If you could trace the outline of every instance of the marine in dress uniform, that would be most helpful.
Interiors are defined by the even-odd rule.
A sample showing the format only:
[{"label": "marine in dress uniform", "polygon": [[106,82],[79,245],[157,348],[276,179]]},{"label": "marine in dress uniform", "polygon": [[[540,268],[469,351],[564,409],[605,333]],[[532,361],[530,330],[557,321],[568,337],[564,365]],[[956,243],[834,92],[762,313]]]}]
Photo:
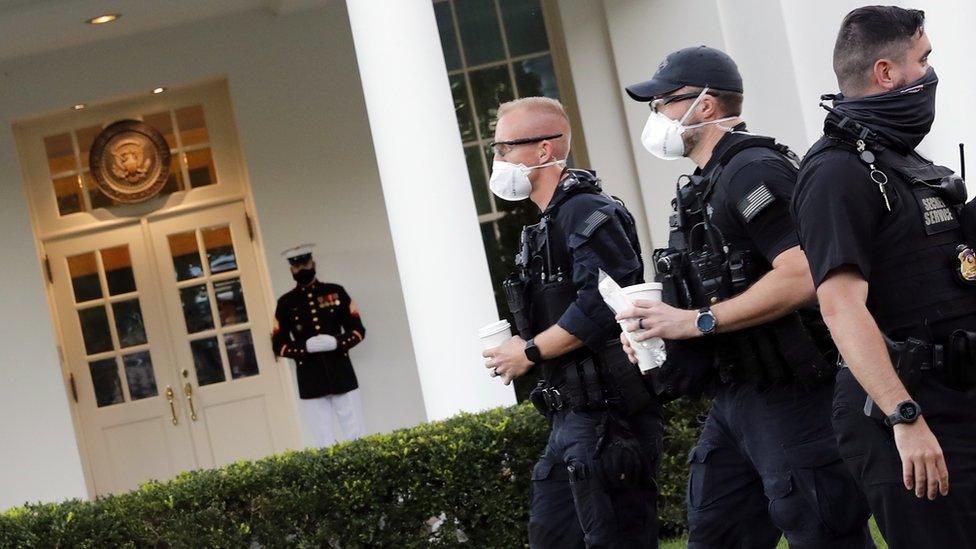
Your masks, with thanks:
[{"label": "marine in dress uniform", "polygon": [[279,298],[277,303],[272,343],[276,355],[294,360],[303,412],[311,428],[314,444],[320,447],[329,445],[337,441],[333,431],[333,413],[338,419],[345,440],[357,438],[363,433],[361,404],[357,380],[348,351],[364,340],[365,330],[356,304],[341,285],[319,281],[316,276],[312,250],[313,245],[306,244],[285,250],[282,254],[290,264],[296,287]]}]

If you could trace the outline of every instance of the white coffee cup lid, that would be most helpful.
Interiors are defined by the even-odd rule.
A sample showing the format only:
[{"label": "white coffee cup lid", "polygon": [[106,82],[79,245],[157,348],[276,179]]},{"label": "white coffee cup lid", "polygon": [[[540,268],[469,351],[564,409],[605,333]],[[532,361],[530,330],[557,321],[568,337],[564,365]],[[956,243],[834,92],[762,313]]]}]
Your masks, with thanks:
[{"label": "white coffee cup lid", "polygon": [[478,334],[480,338],[487,337],[497,334],[506,330],[510,330],[510,324],[508,321],[503,319],[487,325],[478,330]]},{"label": "white coffee cup lid", "polygon": [[656,282],[649,282],[629,286],[622,288],[623,292],[628,294],[637,292],[646,291],[663,291],[663,284]]}]

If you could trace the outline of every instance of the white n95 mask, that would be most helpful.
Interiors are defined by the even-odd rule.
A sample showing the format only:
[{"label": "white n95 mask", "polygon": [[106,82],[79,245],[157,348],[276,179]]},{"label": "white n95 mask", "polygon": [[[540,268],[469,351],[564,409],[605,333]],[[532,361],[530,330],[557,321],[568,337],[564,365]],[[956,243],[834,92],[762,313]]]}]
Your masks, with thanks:
[{"label": "white n95 mask", "polygon": [[686,154],[682,133],[688,130],[733,119],[737,117],[729,117],[687,126],[683,123],[688,119],[709,89],[705,87],[680,120],[672,120],[660,112],[652,112],[646,123],[641,136],[641,143],[648,152],[662,159],[669,160],[681,158]]},{"label": "white n95 mask", "polygon": [[503,161],[494,160],[489,185],[492,192],[501,199],[509,201],[517,201],[526,199],[530,196],[532,188],[528,173],[532,170],[560,164],[565,164],[565,160],[557,160],[535,166],[528,167],[523,164],[515,164]]}]

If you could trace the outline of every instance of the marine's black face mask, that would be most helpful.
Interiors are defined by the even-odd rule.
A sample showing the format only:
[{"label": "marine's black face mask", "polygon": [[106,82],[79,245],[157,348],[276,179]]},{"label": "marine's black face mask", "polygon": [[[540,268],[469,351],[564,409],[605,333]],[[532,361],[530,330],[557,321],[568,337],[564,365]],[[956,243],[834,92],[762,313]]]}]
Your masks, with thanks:
[{"label": "marine's black face mask", "polygon": [[314,268],[304,268],[292,273],[293,279],[300,285],[304,286],[310,283],[315,280],[316,272]]},{"label": "marine's black face mask", "polygon": [[896,147],[906,149],[905,152],[915,149],[930,130],[935,118],[935,101],[938,78],[931,66],[923,77],[901,88],[878,94],[863,97],[847,98],[840,95],[835,97],[834,108],[844,115],[871,128],[890,140]]}]

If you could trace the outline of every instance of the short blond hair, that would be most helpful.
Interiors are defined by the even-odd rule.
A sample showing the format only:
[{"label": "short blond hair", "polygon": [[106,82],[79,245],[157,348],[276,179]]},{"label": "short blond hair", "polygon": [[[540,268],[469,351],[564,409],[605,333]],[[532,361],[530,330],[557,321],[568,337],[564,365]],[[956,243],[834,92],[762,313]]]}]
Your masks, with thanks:
[{"label": "short blond hair", "polygon": [[[516,111],[528,111],[540,126],[545,126],[555,129],[564,134],[565,151],[561,143],[556,146],[558,156],[565,158],[569,153],[571,138],[571,127],[569,118],[564,107],[560,101],[551,97],[533,96],[510,101],[500,104],[496,115],[499,120],[506,115]],[[558,141],[562,141],[561,137]]]},{"label": "short blond hair", "polygon": [[498,107],[497,117],[500,118],[512,111],[522,109],[530,110],[540,114],[547,114],[560,117],[569,125],[569,118],[561,102],[553,98],[538,96],[525,97],[503,103]]}]

